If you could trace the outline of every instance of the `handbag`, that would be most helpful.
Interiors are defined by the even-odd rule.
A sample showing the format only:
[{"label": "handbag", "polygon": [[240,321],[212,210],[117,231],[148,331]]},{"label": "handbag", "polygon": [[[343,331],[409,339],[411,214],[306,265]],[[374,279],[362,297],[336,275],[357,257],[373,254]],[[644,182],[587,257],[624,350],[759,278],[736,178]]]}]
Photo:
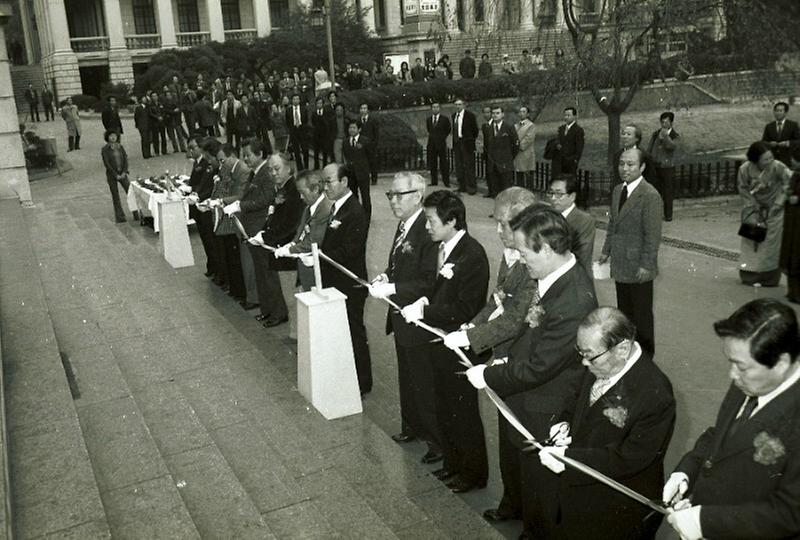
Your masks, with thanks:
[{"label": "handbag", "polygon": [[[757,243],[763,242],[765,240],[768,230],[763,209],[752,211],[742,218],[742,222],[738,231],[738,235]],[[754,223],[748,222],[748,219],[752,216],[758,214]]]}]

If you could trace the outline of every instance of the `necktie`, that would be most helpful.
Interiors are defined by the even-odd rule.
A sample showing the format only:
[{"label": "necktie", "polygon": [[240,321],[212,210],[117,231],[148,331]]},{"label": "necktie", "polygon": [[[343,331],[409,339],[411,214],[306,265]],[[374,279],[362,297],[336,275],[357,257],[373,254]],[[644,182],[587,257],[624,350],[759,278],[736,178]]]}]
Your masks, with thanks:
[{"label": "necktie", "polygon": [[441,269],[444,264],[445,260],[445,242],[440,242],[438,250],[437,265],[437,272]]},{"label": "necktie", "polygon": [[625,203],[628,197],[628,187],[627,183],[624,183],[622,187],[618,208],[618,211],[620,211]]},{"label": "necktie", "polygon": [[728,430],[727,437],[732,437],[736,432],[750,417],[758,404],[758,397],[748,396],[745,401],[744,408],[741,415],[732,422]]},{"label": "necktie", "polygon": [[367,116],[363,116],[362,119],[362,126],[367,123],[368,116],[367,118]]},{"label": "necktie", "polygon": [[782,132],[783,122],[778,122],[777,125],[777,133],[779,134]]},{"label": "necktie", "polygon": [[438,118],[438,115],[434,115],[433,118],[432,122],[433,126],[436,126]]},{"label": "necktie", "polygon": [[356,141],[355,137],[351,137],[351,146],[355,147]]},{"label": "necktie", "polygon": [[294,115],[295,127],[299,127],[300,125],[300,116],[299,107],[295,107],[294,110]]},{"label": "necktie", "polygon": [[396,236],[391,255],[390,260],[390,270],[391,276],[389,277],[394,277],[394,273],[396,264],[396,255],[397,251],[401,246],[405,238],[405,224],[402,220],[398,226],[397,236]]},{"label": "necktie", "polygon": [[608,383],[608,379],[602,378],[598,378],[591,387],[590,396],[589,403],[591,407],[596,402],[604,394],[606,387]]},{"label": "necktie", "polygon": [[497,136],[499,130],[499,126],[498,123],[494,123],[493,127],[494,131],[494,135]]}]

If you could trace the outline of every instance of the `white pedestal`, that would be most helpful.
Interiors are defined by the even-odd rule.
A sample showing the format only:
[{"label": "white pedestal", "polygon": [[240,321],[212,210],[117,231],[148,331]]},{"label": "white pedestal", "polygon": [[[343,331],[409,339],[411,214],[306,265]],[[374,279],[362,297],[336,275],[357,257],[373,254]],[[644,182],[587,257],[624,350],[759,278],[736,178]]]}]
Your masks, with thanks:
[{"label": "white pedestal", "polygon": [[319,290],[296,294],[298,314],[298,391],[327,419],[333,419],[363,412],[362,408],[345,305],[346,296],[335,288]]},{"label": "white pedestal", "polygon": [[180,268],[195,265],[188,233],[183,200],[158,201],[158,214],[160,225],[160,231],[158,245],[158,249],[168,263],[174,268]]}]

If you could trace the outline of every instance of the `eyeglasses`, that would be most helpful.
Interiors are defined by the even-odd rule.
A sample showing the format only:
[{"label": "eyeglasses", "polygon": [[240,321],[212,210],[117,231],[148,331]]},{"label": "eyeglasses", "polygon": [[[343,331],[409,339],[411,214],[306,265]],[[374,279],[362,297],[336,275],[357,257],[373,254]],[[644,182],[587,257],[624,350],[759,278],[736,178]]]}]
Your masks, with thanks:
[{"label": "eyeglasses", "polygon": [[558,192],[549,190],[545,192],[546,196],[550,197],[551,198],[560,198],[567,195],[567,193],[563,192]]},{"label": "eyeglasses", "polygon": [[400,198],[405,195],[419,192],[417,191],[419,190],[410,190],[406,191],[389,191],[385,193],[387,199],[391,201],[394,197]]},{"label": "eyeglasses", "polygon": [[597,359],[613,349],[622,342],[618,342],[605,350],[593,356],[589,356],[576,345],[575,346],[575,350],[581,358],[589,363],[593,363]]}]

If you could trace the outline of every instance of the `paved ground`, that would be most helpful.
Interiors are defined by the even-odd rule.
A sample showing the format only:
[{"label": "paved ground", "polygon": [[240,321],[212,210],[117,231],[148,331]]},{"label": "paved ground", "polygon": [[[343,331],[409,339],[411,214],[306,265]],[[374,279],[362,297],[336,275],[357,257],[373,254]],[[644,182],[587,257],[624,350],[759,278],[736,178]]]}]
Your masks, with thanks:
[{"label": "paved ground", "polygon": [[[460,498],[450,495],[416,462],[425,449],[415,444],[400,448],[387,438],[400,425],[392,341],[383,334],[384,305],[370,299],[366,314],[376,382],[360,416],[326,423],[295,391],[295,360],[282,328],[267,332],[202,276],[202,265],[174,272],[157,257],[154,233],[131,222],[116,226],[99,156],[102,139],[98,120],[84,122],[83,150],[68,155],[76,169],[66,175],[36,182],[31,186],[36,207],[25,211],[59,345],[74,368],[80,397],[75,403],[109,525],[114,535],[132,536],[149,532],[172,536],[231,536],[322,537],[335,535],[377,537],[490,537],[498,533],[483,524],[475,512],[494,505],[500,494],[496,446],[496,416],[487,400],[481,404],[492,464],[489,488]],[[665,246],[660,257],[661,274],[656,283],[657,362],[671,378],[678,401],[678,423],[666,461],[670,468],[711,421],[727,386],[726,365],[710,324],[757,295],[783,296],[784,289],[754,289],[738,285],[735,262]],[[722,208],[680,208],[665,233],[736,250],[735,203]],[[383,270],[395,225],[380,186],[373,188],[374,211],[368,246],[368,270],[371,275]],[[491,203],[485,198],[467,197],[469,230],[487,248],[495,276],[501,251],[489,216]],[[131,156],[132,175],[189,170],[181,153],[144,161],[139,156],[137,135],[122,138]],[[597,282],[600,304],[614,304],[613,284]],[[204,260],[196,232],[192,236],[196,260]],[[503,536],[515,537],[515,524],[500,529]],[[54,124],[55,135],[64,138],[62,124]],[[597,252],[604,233],[599,230]]]}]

